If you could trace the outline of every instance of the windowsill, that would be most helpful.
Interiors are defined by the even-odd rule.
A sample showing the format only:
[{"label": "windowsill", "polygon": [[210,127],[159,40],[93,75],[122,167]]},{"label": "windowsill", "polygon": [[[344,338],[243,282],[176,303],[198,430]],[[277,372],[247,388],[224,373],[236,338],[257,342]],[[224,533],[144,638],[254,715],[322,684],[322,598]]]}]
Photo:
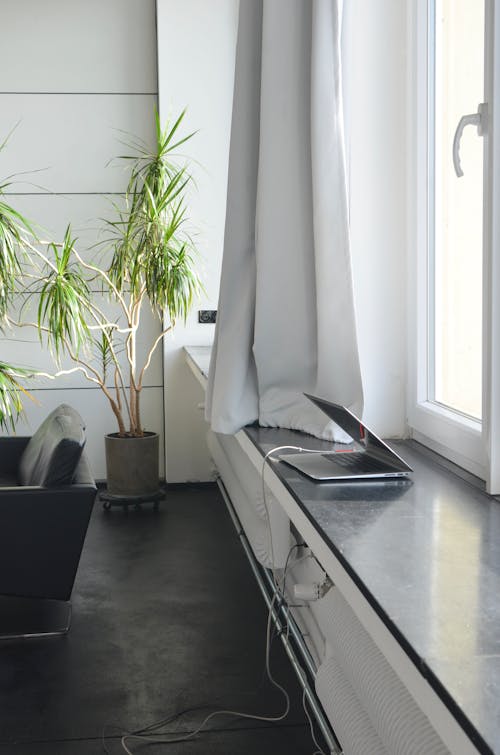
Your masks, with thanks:
[{"label": "windowsill", "polygon": [[[486,494],[480,479],[415,441],[390,441],[415,470],[411,482],[343,483],[314,483],[283,463],[270,461],[276,477],[290,496],[303,521],[307,521],[326,554],[332,554],[407,657],[417,676],[421,675],[473,745],[470,749],[451,748],[452,752],[500,753],[500,583],[500,500]],[[303,445],[304,434],[289,430],[251,426],[241,432],[260,459],[273,447],[289,444]],[[208,371],[209,347],[186,347],[188,361],[203,385]],[[326,442],[307,436],[308,447],[331,447]]]},{"label": "windowsill", "polygon": [[[420,454],[427,457],[430,461],[455,475],[471,486],[487,495],[486,490],[486,485],[484,480],[441,454],[424,443],[421,443],[416,437],[410,442]],[[497,496],[495,500],[500,500]]]},{"label": "windowsill", "polygon": [[467,470],[475,476],[481,479],[486,479],[486,462],[480,422],[469,418],[459,416],[444,407],[439,406],[431,402],[421,402],[409,411],[409,421],[412,437],[422,445],[427,446],[438,455],[447,457],[457,466]]},{"label": "windowsill", "polygon": [[[272,462],[273,470],[317,532],[419,671],[481,753],[500,753],[500,602],[500,508],[498,500],[484,493],[480,480],[414,441],[390,441],[413,468],[412,483],[315,483],[280,462]],[[263,455],[277,445],[294,443],[300,445],[302,434],[282,429],[247,427],[244,432]],[[307,437],[310,446],[324,442]]]}]

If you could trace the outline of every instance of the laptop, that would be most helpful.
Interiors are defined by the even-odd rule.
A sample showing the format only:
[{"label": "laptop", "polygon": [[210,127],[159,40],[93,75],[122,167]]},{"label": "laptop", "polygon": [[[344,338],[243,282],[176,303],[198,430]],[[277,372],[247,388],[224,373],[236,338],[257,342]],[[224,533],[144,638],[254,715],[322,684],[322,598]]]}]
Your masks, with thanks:
[{"label": "laptop", "polygon": [[320,453],[303,452],[296,454],[284,454],[277,457],[283,462],[295,468],[314,480],[323,481],[376,480],[382,479],[406,477],[413,470],[406,462],[347,408],[308,394],[303,394],[309,399],[353,439],[353,444],[337,451]]}]

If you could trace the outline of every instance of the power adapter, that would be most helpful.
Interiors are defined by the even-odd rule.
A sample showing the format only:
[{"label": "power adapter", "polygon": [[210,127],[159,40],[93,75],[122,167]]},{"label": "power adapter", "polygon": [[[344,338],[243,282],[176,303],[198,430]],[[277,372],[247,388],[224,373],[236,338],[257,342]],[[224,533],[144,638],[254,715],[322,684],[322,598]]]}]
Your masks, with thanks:
[{"label": "power adapter", "polygon": [[333,583],[328,576],[322,583],[318,583],[302,584],[298,583],[294,585],[293,590],[295,600],[301,600],[305,602],[313,602],[324,597],[329,590],[333,587]]}]

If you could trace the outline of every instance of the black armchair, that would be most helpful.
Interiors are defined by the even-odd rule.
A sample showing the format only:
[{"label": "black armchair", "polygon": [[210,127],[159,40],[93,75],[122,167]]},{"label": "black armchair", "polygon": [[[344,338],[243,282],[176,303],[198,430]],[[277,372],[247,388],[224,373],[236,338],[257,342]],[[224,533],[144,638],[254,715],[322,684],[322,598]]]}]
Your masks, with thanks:
[{"label": "black armchair", "polygon": [[78,414],[66,405],[60,405],[45,421],[32,438],[16,437],[0,437],[0,637],[39,636],[65,633],[69,628],[71,607],[69,602],[96,493],[96,487],[83,451],[85,437],[83,424]]}]

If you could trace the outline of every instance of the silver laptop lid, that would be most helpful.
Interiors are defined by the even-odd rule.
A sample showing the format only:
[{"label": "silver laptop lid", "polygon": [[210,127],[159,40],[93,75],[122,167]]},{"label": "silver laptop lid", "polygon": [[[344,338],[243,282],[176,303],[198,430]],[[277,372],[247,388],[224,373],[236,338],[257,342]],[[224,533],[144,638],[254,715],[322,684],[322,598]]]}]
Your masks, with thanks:
[{"label": "silver laptop lid", "polygon": [[374,452],[388,461],[405,470],[413,471],[411,467],[392,449],[347,408],[329,401],[304,393],[304,395],[316,405],[343,430],[352,438],[355,444],[365,450]]}]

